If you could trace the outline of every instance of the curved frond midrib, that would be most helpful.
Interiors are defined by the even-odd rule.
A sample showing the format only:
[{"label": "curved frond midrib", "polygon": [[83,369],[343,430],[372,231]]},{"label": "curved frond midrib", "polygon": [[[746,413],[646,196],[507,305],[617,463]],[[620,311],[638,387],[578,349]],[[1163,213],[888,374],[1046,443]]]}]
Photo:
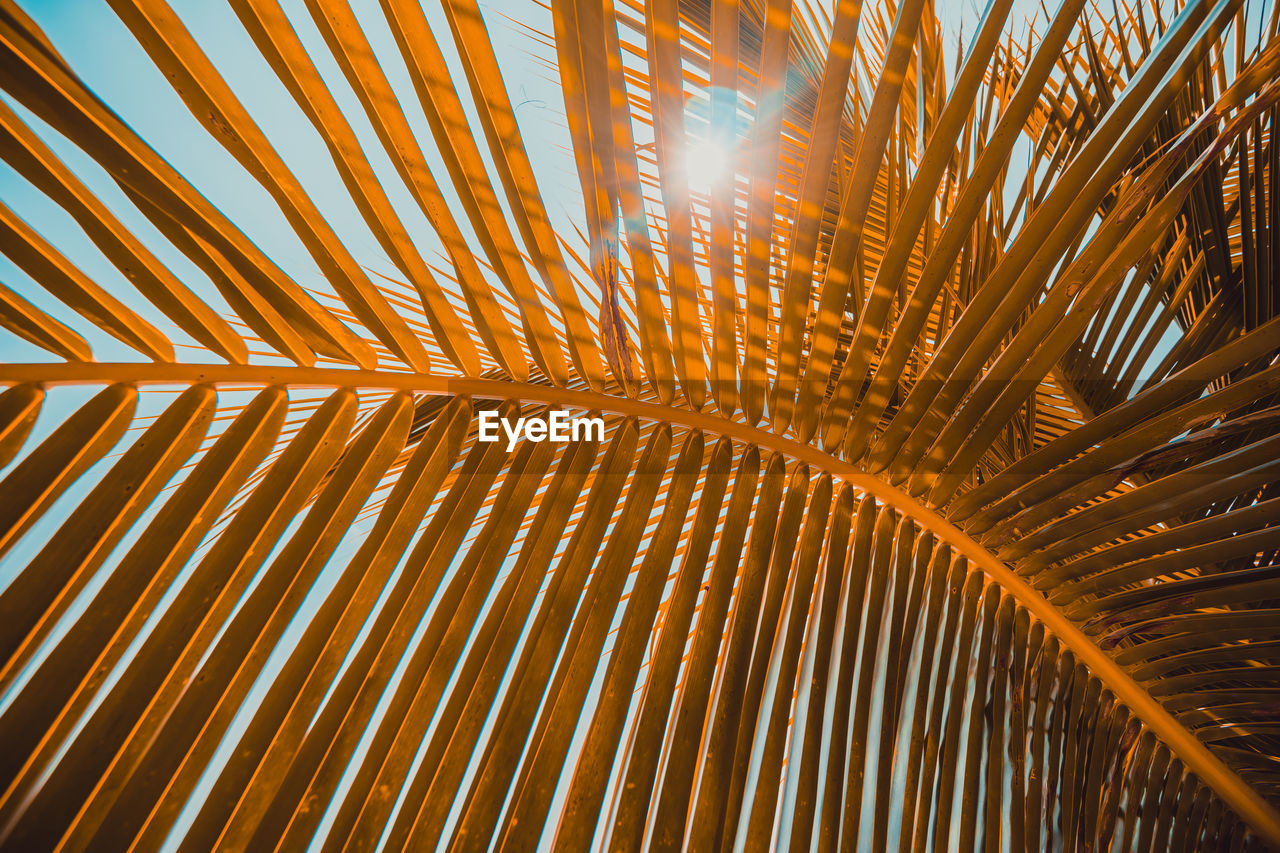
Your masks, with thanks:
[{"label": "curved frond midrib", "polygon": [[409,373],[318,368],[217,365],[71,363],[60,365],[3,365],[0,374],[13,381],[39,381],[48,384],[94,384],[118,382],[159,385],[197,383],[307,387],[359,388],[542,403],[634,417],[704,431],[789,457],[829,474],[898,510],[977,565],[992,581],[1011,594],[1061,642],[1192,771],[1257,830],[1280,837],[1280,814],[1218,758],[1057,607],[995,555],[935,510],[883,479],[812,446],[743,423],[687,409],[594,392],[502,380],[445,377]]}]

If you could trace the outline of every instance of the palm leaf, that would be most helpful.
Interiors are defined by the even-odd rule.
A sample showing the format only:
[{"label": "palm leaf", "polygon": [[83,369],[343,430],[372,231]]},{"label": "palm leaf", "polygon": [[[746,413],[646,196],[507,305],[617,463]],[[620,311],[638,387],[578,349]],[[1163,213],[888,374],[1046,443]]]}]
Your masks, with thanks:
[{"label": "palm leaf", "polygon": [[[227,20],[301,115],[292,126],[329,159],[320,173],[280,142],[211,36],[160,0],[111,0],[109,7],[205,136],[229,156],[223,172],[277,212],[302,254],[269,256],[269,237],[218,209],[221,188],[189,179],[115,110],[14,0],[0,0],[0,151],[15,177],[0,216],[9,279],[0,291],[6,351],[0,396],[0,843],[7,849],[754,849],[1260,849],[1280,846],[1279,302],[1280,15],[1270,3],[1065,2],[1026,21],[1011,0],[990,3],[962,45],[930,1],[530,3],[526,29],[473,3],[233,0]],[[563,92],[563,153],[512,98],[514,60],[494,40],[513,31]],[[481,415],[542,416],[554,408],[602,416],[606,434],[566,443],[480,441]],[[703,176],[689,151],[718,145],[725,173]]]}]

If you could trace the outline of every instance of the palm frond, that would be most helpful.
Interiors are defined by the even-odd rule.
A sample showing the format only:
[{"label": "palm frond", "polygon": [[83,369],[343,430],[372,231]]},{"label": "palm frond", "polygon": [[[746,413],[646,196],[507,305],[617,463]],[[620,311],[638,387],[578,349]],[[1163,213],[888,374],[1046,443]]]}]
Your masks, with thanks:
[{"label": "palm frond", "polygon": [[[0,402],[0,842],[5,849],[553,849],[1244,850],[1280,848],[1280,704],[1280,236],[1280,11],[1266,2],[1066,1],[1025,18],[1015,0],[993,0],[963,35],[933,1],[654,0],[529,3],[518,23],[474,2],[231,0],[219,31],[161,0],[109,0],[111,18],[133,41],[126,55],[175,107],[189,144],[218,155],[219,181],[184,176],[170,139],[147,139],[25,10],[0,0],[0,154],[11,169],[3,183]],[[605,434],[560,443],[481,441],[481,417],[544,417],[561,408],[602,418]],[[543,68],[563,94],[550,130],[522,111],[513,69]],[[219,38],[242,44],[262,91],[247,87]],[[223,179],[264,215],[230,214]],[[518,62],[499,41],[514,32],[531,56]]]}]

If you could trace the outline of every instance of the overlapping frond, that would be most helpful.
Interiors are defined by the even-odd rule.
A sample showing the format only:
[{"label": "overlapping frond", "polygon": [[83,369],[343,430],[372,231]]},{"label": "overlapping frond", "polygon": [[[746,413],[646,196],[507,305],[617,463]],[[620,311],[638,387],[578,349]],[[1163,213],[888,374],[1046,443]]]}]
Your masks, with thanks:
[{"label": "overlapping frond", "polygon": [[[14,0],[0,0],[0,153],[3,157],[0,418],[0,845],[8,849],[792,849],[1261,849],[1280,845],[1280,317],[1280,146],[1280,12],[1267,2],[1068,1],[1025,17],[1015,0],[994,0],[959,40],[930,0],[530,2],[526,43],[562,91],[565,151],[519,112],[511,66],[492,38],[501,18],[473,1],[231,0],[229,20],[295,118],[296,151],[185,11],[158,0],[108,0],[111,11],[246,192],[283,219],[288,249],[219,208],[220,187],[183,176],[159,141],[143,139]],[[533,417],[561,407],[604,417],[605,436],[562,444],[479,440],[480,413]],[[325,168],[305,163],[303,134]]]}]

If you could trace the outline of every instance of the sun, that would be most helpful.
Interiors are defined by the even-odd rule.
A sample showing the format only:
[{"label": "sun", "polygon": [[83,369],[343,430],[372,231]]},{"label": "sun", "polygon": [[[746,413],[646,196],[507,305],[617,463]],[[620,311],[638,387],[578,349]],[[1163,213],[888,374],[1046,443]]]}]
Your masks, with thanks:
[{"label": "sun", "polygon": [[686,168],[690,190],[707,192],[729,178],[732,172],[732,152],[731,148],[712,136],[692,140],[686,150]]}]

